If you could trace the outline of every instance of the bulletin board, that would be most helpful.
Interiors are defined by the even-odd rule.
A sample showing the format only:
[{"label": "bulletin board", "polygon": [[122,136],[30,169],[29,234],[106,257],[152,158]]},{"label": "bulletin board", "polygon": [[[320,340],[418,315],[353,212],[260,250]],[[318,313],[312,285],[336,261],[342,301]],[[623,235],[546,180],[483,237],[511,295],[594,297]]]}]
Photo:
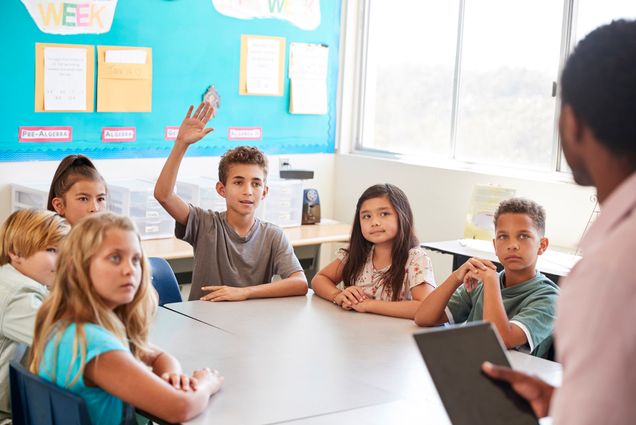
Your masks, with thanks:
[{"label": "bulletin board", "polygon": [[[71,153],[82,153],[97,159],[166,157],[175,141],[166,139],[166,129],[180,124],[190,104],[197,105],[208,87],[212,84],[220,96],[220,108],[209,125],[216,130],[188,149],[188,156],[216,156],[237,145],[246,144],[258,146],[269,154],[310,153],[329,153],[334,151],[335,137],[341,0],[320,0],[320,24],[314,29],[303,29],[286,20],[269,18],[239,19],[219,13],[211,0],[118,0],[110,30],[101,34],[76,34],[60,35],[41,32],[21,0],[3,0],[0,16],[0,46],[3,58],[0,73],[1,97],[0,108],[0,161],[57,160]],[[36,43],[95,45],[94,66],[95,82],[98,76],[98,46],[137,46],[152,49],[152,95],[150,112],[99,112],[96,107],[87,112],[36,112],[35,104]],[[294,42],[323,44],[329,47],[327,86],[328,112],[323,115],[295,115],[289,113],[289,45]],[[285,38],[287,49],[285,53],[284,89],[282,96],[252,96],[239,94],[241,38],[245,34]],[[52,142],[20,142],[18,128],[38,126],[72,128],[72,140]],[[119,143],[105,143],[102,139],[103,128],[136,128],[135,141]],[[261,140],[229,140],[230,129],[261,129]],[[265,5],[283,7],[291,0],[262,0]],[[97,105],[97,83],[89,100]]]}]

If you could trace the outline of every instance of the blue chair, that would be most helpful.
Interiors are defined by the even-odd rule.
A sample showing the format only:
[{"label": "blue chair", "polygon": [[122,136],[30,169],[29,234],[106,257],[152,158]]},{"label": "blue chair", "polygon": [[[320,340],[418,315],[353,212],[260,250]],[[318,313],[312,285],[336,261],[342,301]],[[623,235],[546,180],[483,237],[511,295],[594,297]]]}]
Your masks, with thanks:
[{"label": "blue chair", "polygon": [[10,390],[13,421],[13,425],[91,425],[89,414],[84,400],[79,396],[66,389],[45,380],[28,371],[15,359],[10,365]]},{"label": "blue chair", "polygon": [[164,258],[158,257],[149,257],[148,259],[151,267],[152,279],[152,283],[159,295],[159,305],[162,306],[168,303],[174,303],[183,301],[181,295],[176,277],[170,265]]}]

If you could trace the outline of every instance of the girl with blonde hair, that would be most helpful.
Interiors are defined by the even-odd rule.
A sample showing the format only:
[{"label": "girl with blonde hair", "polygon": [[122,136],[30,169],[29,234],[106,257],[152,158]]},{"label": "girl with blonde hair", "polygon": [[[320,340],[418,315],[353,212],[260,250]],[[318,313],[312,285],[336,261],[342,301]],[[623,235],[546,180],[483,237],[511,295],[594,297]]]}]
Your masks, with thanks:
[{"label": "girl with blonde hair", "polygon": [[184,375],[177,360],[148,342],[149,328],[156,312],[157,296],[150,283],[150,270],[142,250],[139,237],[130,219],[107,213],[99,213],[86,217],[73,227],[59,254],[58,269],[52,294],[45,302],[37,315],[31,365],[31,371],[82,396],[86,402],[93,425],[110,425],[132,422],[131,411],[125,404],[134,406],[170,422],[182,422],[200,413],[207,405],[210,396],[218,391],[223,381],[218,372],[207,369],[195,371],[191,377]]}]

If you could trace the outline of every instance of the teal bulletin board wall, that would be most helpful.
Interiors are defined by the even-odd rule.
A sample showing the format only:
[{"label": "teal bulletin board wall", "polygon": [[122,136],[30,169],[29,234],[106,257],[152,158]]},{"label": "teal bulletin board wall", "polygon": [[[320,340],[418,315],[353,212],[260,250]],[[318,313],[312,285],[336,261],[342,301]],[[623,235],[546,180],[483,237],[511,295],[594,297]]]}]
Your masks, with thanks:
[{"label": "teal bulletin board wall", "polygon": [[[119,0],[110,31],[103,34],[54,35],[41,32],[20,0],[2,0],[0,6],[0,54],[3,60],[0,69],[1,99],[0,122],[0,161],[49,160],[59,159],[70,153],[83,153],[93,158],[134,158],[167,156],[174,142],[163,139],[165,126],[179,126],[189,105],[199,103],[206,88],[213,83],[221,98],[221,105],[210,125],[216,130],[188,150],[188,156],[218,155],[239,144],[257,145],[269,154],[334,152],[335,139],[336,102],[341,4],[340,0],[324,0],[320,2],[321,22],[315,30],[303,30],[286,21],[275,19],[235,19],[218,13],[210,0]],[[152,111],[148,113],[75,112],[71,113],[34,112],[35,58],[35,43],[50,43],[137,46],[152,48],[153,73]],[[289,113],[289,47],[291,42],[321,43],[329,46],[328,92],[328,115],[294,115]],[[286,37],[284,96],[239,96],[240,54],[240,39],[242,34]],[[73,126],[73,142],[19,143],[18,126]],[[101,134],[102,127],[131,127],[137,127],[136,141],[127,143],[102,143]],[[262,127],[263,138],[259,141],[238,142],[228,140],[229,127]]]}]

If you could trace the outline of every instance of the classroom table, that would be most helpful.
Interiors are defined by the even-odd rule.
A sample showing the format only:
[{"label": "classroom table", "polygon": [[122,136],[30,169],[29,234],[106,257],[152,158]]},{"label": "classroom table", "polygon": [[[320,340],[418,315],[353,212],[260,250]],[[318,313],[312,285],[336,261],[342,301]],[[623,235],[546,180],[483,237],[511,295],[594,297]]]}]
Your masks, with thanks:
[{"label": "classroom table", "polygon": [[[453,255],[453,271],[459,267],[471,257],[476,257],[489,260],[497,264],[500,271],[502,267],[495,254],[493,245],[491,241],[471,239],[461,239],[457,240],[452,240],[436,242],[427,242],[420,244],[423,248],[442,253]],[[560,278],[567,275],[572,267],[580,260],[580,256],[557,251],[552,249],[548,249],[543,254],[538,257],[537,264],[537,269],[543,273],[554,282],[557,283]]]},{"label": "classroom table", "polygon": [[[209,407],[199,416],[187,422],[188,425],[211,424],[270,424],[274,423],[315,424],[387,423],[422,424],[446,424],[450,423],[411,334],[420,330],[409,320],[346,311],[310,292],[307,296],[216,303],[197,301],[169,304],[161,308],[151,331],[151,341],[175,355],[182,363],[186,372],[205,367],[217,368],[225,378],[223,389],[211,399]],[[561,367],[556,363],[515,352],[509,352],[510,361],[515,368],[536,374],[557,385],[561,378]]]},{"label": "classroom table", "polygon": [[[307,277],[309,283],[320,266],[320,247],[322,243],[343,242],[348,242],[351,231],[351,225],[324,218],[317,224],[283,228],[284,233],[290,241]],[[191,245],[174,237],[168,238],[147,240],[141,241],[146,257],[162,257],[169,261],[181,283],[189,283],[188,277],[191,277],[193,250]]]}]

